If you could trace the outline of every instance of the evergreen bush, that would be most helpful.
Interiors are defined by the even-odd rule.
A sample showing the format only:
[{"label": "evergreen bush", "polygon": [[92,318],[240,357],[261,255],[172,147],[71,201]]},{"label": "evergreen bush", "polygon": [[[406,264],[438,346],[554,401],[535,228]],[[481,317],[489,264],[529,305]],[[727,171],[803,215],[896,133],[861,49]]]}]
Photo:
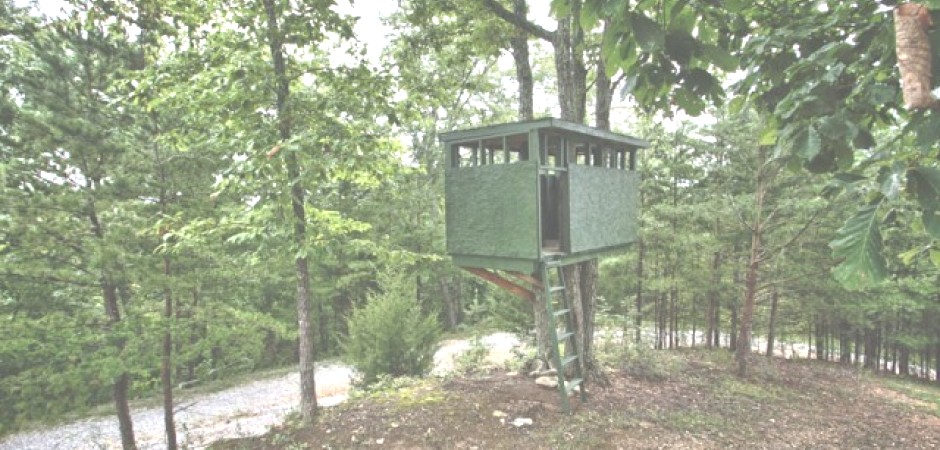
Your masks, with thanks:
[{"label": "evergreen bush", "polygon": [[348,320],[348,336],[341,342],[348,361],[361,372],[363,384],[372,384],[382,375],[388,375],[393,377],[422,375],[430,369],[441,333],[441,329],[436,319],[437,313],[422,311],[414,295],[415,289],[413,279],[409,279],[398,273],[380,275],[380,290],[368,295],[366,303],[352,312]]}]

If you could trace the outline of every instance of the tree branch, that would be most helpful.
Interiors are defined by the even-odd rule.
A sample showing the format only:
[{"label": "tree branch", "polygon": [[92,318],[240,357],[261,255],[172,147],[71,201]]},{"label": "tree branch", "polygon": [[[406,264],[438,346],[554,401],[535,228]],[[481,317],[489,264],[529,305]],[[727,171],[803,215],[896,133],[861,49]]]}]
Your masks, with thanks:
[{"label": "tree branch", "polygon": [[99,284],[95,282],[86,282],[58,277],[48,274],[43,274],[40,276],[33,276],[19,273],[9,272],[0,272],[0,279],[5,278],[19,279],[34,282],[38,282],[46,284],[52,282],[83,287],[94,288],[99,287]]},{"label": "tree branch", "polygon": [[503,20],[527,33],[546,41],[553,42],[555,33],[544,28],[522,17],[518,16],[506,8],[495,0],[483,0],[482,3],[488,9]]},{"label": "tree branch", "polygon": [[827,208],[819,208],[813,215],[789,240],[780,246],[776,247],[773,251],[768,253],[775,254],[791,245],[802,236],[805,232],[816,220]]},{"label": "tree branch", "polygon": [[742,210],[738,208],[734,200],[734,196],[728,196],[733,209],[737,214],[737,218],[741,225],[752,232],[752,233],[756,231],[755,227],[749,222],[745,218]]}]

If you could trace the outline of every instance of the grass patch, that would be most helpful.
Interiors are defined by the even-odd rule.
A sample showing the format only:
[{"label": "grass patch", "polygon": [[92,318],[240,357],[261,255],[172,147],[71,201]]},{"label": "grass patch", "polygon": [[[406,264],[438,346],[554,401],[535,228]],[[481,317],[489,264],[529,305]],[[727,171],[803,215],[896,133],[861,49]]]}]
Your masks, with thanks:
[{"label": "grass patch", "polygon": [[659,418],[658,422],[665,427],[678,431],[701,432],[712,432],[723,431],[730,425],[728,421],[722,417],[706,413],[702,411],[687,410],[667,413]]},{"label": "grass patch", "polygon": [[398,377],[381,376],[375,383],[365,386],[354,387],[350,393],[350,397],[354,399],[364,399],[390,402],[404,408],[443,403],[446,399],[445,394],[441,392],[439,383],[435,380],[428,378]]},{"label": "grass patch", "polygon": [[551,448],[564,449],[603,448],[610,446],[606,435],[612,430],[621,430],[629,428],[635,425],[627,415],[621,414],[606,414],[596,411],[586,411],[569,417],[556,429],[547,436]]},{"label": "grass patch", "polygon": [[940,387],[920,382],[902,379],[884,378],[883,385],[887,388],[891,389],[909,397],[924,403],[924,410],[940,418]]},{"label": "grass patch", "polygon": [[754,401],[761,404],[767,404],[783,402],[790,400],[794,397],[791,393],[780,387],[760,380],[756,381],[743,380],[735,377],[729,377],[724,379],[714,387],[714,393],[717,397],[729,400],[739,399],[743,397]]}]

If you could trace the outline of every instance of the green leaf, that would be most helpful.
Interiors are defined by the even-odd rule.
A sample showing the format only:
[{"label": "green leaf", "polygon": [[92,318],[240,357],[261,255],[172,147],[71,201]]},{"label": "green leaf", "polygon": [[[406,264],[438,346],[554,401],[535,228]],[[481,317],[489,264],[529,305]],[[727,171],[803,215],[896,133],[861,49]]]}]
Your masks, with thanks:
[{"label": "green leaf", "polygon": [[853,141],[853,147],[860,149],[869,149],[875,146],[876,142],[874,138],[871,133],[867,130],[863,129],[859,129],[858,134]]},{"label": "green leaf", "polygon": [[880,191],[887,199],[896,200],[899,196],[901,191],[903,180],[902,174],[904,169],[901,167],[895,167],[890,170],[886,169],[879,175]]},{"label": "green leaf", "polygon": [[932,249],[930,249],[929,253],[931,262],[935,265],[933,266],[940,268],[940,250]]},{"label": "green leaf", "polygon": [[694,52],[695,44],[695,39],[688,33],[681,31],[672,31],[667,34],[665,38],[665,45],[666,53],[675,61],[681,65],[686,65],[690,62]]},{"label": "green leaf", "polygon": [[878,218],[878,204],[861,207],[837,232],[837,238],[830,242],[834,257],[842,260],[834,270],[834,276],[845,287],[851,289],[859,289],[869,286],[884,279],[887,274],[886,262],[882,253],[883,247]]},{"label": "green leaf", "polygon": [[822,141],[819,134],[814,127],[810,126],[798,135],[793,144],[793,148],[794,152],[806,160],[811,160],[819,154],[822,148]]},{"label": "green leaf", "polygon": [[738,69],[740,63],[739,59],[720,47],[710,44],[702,44],[701,47],[702,52],[708,59],[713,64],[723,70],[728,71],[733,71]]},{"label": "green leaf", "polygon": [[665,33],[658,23],[640,13],[631,12],[629,16],[631,26],[637,41],[642,49],[649,51],[654,51],[663,48],[665,44]]},{"label": "green leaf", "polygon": [[940,173],[940,169],[933,167],[920,166],[912,168],[908,171],[908,191],[913,193],[916,197],[921,207],[925,210],[937,210],[940,205]]},{"label": "green leaf", "polygon": [[778,135],[778,131],[775,125],[771,124],[762,130],[758,141],[759,145],[766,146],[774,145],[777,141]]},{"label": "green leaf", "polygon": [[[739,96],[741,95],[733,97],[728,104],[730,114],[735,115],[740,113],[744,108],[747,104],[745,96]],[[771,143],[767,145],[772,145]]]},{"label": "green leaf", "polygon": [[723,6],[726,11],[730,13],[740,12],[742,10],[747,6],[751,6],[752,2],[749,0],[727,0],[723,2]]},{"label": "green leaf", "polygon": [[934,239],[940,239],[940,215],[935,211],[924,210],[922,215],[922,219],[925,231]]},{"label": "green leaf", "polygon": [[571,13],[571,9],[570,2],[566,0],[552,0],[550,6],[550,11],[554,18],[561,18],[568,17]]},{"label": "green leaf", "polygon": [[916,128],[916,143],[923,151],[929,151],[940,142],[940,114],[933,113],[928,116]]},{"label": "green leaf", "polygon": [[914,248],[900,254],[899,258],[905,266],[910,266],[917,256],[920,255],[923,249],[921,248]]},{"label": "green leaf", "polygon": [[818,121],[817,125],[821,134],[826,137],[833,140],[842,140],[847,138],[852,141],[858,132],[857,127],[840,114],[826,117]]},{"label": "green leaf", "polygon": [[894,101],[897,95],[897,90],[894,86],[878,83],[871,86],[867,92],[869,101],[874,105],[882,105]]},{"label": "green leaf", "polygon": [[598,12],[598,3],[589,1],[582,4],[580,22],[582,29],[591,30],[597,23],[599,19]]}]

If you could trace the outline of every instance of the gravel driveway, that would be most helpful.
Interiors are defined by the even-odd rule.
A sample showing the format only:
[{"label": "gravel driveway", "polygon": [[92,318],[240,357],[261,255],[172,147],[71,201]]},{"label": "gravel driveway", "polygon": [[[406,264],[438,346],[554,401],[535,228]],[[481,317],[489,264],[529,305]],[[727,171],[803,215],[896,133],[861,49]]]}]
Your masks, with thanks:
[{"label": "gravel driveway", "polygon": [[[190,398],[184,397],[177,402],[176,426],[179,443],[187,448],[203,448],[208,444],[219,439],[259,435],[281,422],[299,404],[299,377],[296,372],[286,375],[253,381],[241,386],[213,393],[196,395]],[[84,419],[46,429],[12,435],[0,442],[0,450],[65,449],[121,449],[117,420],[114,416]],[[318,398],[320,406],[333,406],[346,400],[353,371],[350,367],[334,364],[317,367],[316,376]],[[165,449],[162,407],[133,410],[133,420],[138,447],[142,449]],[[512,350],[521,344],[516,337],[507,333],[497,333],[481,338],[482,343],[491,351],[487,363],[498,364],[512,357]],[[435,355],[435,375],[452,371],[454,357],[471,347],[468,340],[449,340],[441,343],[441,347]]]}]

